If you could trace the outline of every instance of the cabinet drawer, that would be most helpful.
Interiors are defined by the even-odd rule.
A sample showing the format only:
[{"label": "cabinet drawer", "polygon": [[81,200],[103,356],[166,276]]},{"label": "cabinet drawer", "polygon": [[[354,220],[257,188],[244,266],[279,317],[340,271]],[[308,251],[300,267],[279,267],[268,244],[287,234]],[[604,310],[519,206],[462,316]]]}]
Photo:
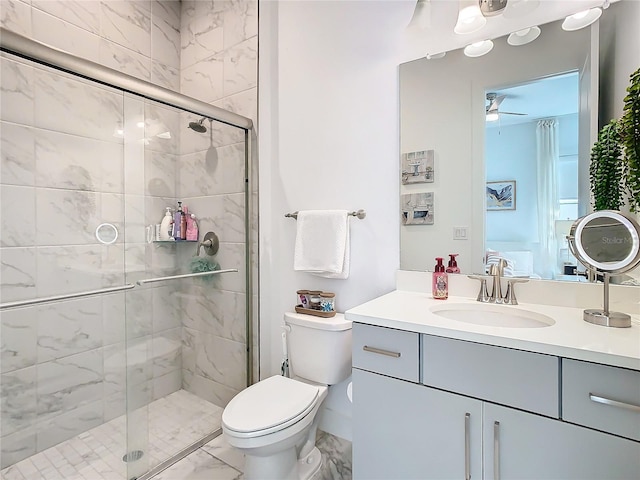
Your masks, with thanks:
[{"label": "cabinet drawer", "polygon": [[562,359],[562,368],[563,420],[587,426],[636,440],[640,440],[640,372],[626,369],[567,359]]},{"label": "cabinet drawer", "polygon": [[426,385],[533,412],[559,419],[559,359],[554,356],[521,351],[463,341],[425,335],[423,341],[423,381]]},{"label": "cabinet drawer", "polygon": [[353,346],[353,352],[352,359],[354,367],[414,382],[419,382],[419,334],[415,333],[357,323],[354,323],[352,332]]}]

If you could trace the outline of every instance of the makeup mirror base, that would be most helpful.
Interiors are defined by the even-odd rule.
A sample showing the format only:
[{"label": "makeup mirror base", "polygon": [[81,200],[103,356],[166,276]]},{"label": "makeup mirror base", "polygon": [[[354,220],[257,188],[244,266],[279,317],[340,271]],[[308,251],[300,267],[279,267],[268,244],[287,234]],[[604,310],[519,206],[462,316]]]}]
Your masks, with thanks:
[{"label": "makeup mirror base", "polygon": [[583,317],[584,321],[597,325],[609,327],[623,328],[627,328],[631,327],[631,317],[627,314],[619,312],[608,312],[608,314],[602,310],[594,309],[584,310]]}]

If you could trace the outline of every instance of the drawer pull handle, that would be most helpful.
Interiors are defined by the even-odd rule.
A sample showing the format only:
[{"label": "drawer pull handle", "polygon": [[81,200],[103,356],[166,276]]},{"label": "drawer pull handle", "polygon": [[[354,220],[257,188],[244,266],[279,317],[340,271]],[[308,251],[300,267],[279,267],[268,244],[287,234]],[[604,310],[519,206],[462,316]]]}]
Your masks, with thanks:
[{"label": "drawer pull handle", "polygon": [[465,433],[465,480],[471,480],[470,465],[470,419],[471,413],[465,413],[464,427]]},{"label": "drawer pull handle", "polygon": [[373,347],[372,347],[365,345],[364,347],[363,345],[363,350],[369,352],[379,354],[396,358],[400,358],[401,354],[402,353],[390,351]]},{"label": "drawer pull handle", "polygon": [[494,423],[494,454],[493,458],[494,474],[494,480],[500,480],[500,441],[499,432],[500,422],[496,421]]},{"label": "drawer pull handle", "polygon": [[589,393],[590,400],[594,402],[603,404],[617,407],[629,410],[636,412],[640,412],[640,406],[623,402],[618,401],[604,397],[599,396]]}]

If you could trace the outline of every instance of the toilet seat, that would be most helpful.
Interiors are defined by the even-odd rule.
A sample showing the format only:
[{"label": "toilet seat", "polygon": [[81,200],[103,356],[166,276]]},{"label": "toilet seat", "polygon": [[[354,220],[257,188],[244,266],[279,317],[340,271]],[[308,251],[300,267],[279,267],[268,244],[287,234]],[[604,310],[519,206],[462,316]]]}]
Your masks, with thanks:
[{"label": "toilet seat", "polygon": [[239,438],[247,438],[267,435],[284,429],[298,422],[311,412],[316,405],[320,388],[285,377],[277,375],[261,381],[247,388],[234,397],[225,408],[222,417],[222,423],[228,433]]}]

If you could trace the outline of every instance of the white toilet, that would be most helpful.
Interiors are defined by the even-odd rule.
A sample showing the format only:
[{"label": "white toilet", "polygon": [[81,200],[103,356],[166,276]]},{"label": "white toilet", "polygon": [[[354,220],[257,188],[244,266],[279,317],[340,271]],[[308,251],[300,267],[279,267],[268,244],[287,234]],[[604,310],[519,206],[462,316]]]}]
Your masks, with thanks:
[{"label": "white toilet", "polygon": [[275,375],[252,385],[235,396],[226,407],[222,416],[222,429],[228,443],[245,454],[245,479],[309,480],[320,470],[322,459],[320,452],[315,446],[315,437],[319,418],[318,413],[328,392],[328,386],[342,381],[351,374],[351,322],[346,320],[343,314],[337,313],[333,318],[324,318],[295,313],[286,313],[284,319],[287,331],[288,354],[292,378]]}]

